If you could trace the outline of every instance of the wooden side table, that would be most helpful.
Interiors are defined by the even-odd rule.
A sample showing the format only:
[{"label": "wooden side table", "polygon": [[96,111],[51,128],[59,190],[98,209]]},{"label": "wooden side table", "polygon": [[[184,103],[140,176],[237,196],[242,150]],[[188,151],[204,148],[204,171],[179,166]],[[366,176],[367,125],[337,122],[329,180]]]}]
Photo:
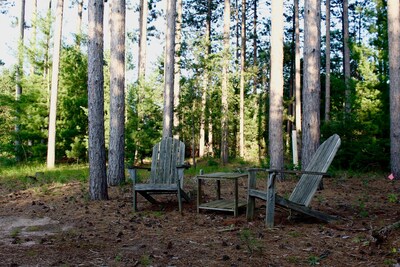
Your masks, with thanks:
[{"label": "wooden side table", "polygon": [[[246,206],[247,202],[244,200],[239,200],[238,193],[238,179],[248,177],[248,173],[229,173],[217,172],[219,173],[201,174],[197,176],[197,211],[199,214],[200,209],[211,210],[224,211],[228,211],[233,212],[235,217],[238,215],[239,208]],[[217,185],[216,190],[216,200],[204,203],[201,203],[202,197],[202,180],[211,180],[216,181]],[[234,199],[221,199],[221,180],[229,180],[234,182]]]}]

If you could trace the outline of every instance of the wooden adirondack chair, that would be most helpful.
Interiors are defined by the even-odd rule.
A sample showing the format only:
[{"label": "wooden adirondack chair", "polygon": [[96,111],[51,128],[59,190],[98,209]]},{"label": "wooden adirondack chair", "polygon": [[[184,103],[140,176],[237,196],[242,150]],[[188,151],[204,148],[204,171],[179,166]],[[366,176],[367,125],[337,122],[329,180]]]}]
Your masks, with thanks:
[{"label": "wooden adirondack chair", "polygon": [[[150,195],[157,194],[177,194],[179,207],[179,211],[182,212],[182,196],[186,201],[190,201],[188,195],[182,190],[183,186],[183,173],[184,169],[189,167],[189,165],[184,163],[185,147],[184,143],[176,139],[171,138],[164,138],[157,144],[153,147],[151,168],[137,167],[131,167],[127,169],[133,182],[133,203],[134,211],[137,211],[137,193],[139,193],[147,200],[154,204],[159,203]],[[148,183],[137,183],[137,177],[136,175],[137,169],[146,169],[151,171]]]},{"label": "wooden adirondack chair", "polygon": [[[317,149],[305,171],[296,171],[274,170],[263,169],[257,168],[249,169],[248,193],[247,214],[247,219],[252,220],[254,216],[255,199],[259,198],[266,201],[266,225],[271,228],[274,223],[274,211],[275,205],[277,205],[311,216],[326,222],[334,221],[336,217],[328,215],[318,211],[309,208],[310,203],[320,183],[323,176],[327,176],[327,171],[341,143],[340,138],[336,133],[329,138]],[[280,173],[302,174],[302,176],[288,199],[275,194],[275,188],[276,176]],[[268,173],[268,179],[266,191],[256,189],[256,174],[261,171]]]}]

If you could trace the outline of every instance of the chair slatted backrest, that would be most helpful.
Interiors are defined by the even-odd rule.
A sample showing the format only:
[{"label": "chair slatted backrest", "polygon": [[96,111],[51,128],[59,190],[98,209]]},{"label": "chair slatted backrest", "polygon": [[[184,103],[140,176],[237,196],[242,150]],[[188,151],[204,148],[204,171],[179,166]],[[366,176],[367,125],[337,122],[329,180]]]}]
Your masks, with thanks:
[{"label": "chair slatted backrest", "polygon": [[178,177],[178,171],[176,166],[184,164],[185,147],[184,143],[176,139],[168,137],[163,139],[153,147],[152,161],[150,179],[150,183],[157,184],[176,184]]},{"label": "chair slatted backrest", "polygon": [[[341,142],[340,138],[336,133],[330,137],[323,143],[319,147],[313,156],[305,170],[305,171],[316,172],[320,172],[325,173],[328,169],[332,162],[340,146]],[[317,175],[303,174],[289,198],[290,201],[297,203],[302,205],[309,206],[312,199],[322,179],[323,175]]]}]

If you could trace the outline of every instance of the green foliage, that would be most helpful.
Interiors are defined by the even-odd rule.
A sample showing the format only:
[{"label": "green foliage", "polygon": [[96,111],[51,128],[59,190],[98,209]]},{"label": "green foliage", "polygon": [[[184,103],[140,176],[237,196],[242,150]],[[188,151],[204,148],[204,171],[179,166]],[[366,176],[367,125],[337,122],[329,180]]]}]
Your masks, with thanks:
[{"label": "green foliage", "polygon": [[82,53],[76,46],[72,47],[65,47],[62,52],[60,67],[60,80],[59,99],[60,107],[58,111],[57,132],[57,159],[65,156],[78,160],[86,160],[87,142],[88,129],[87,108],[88,101],[87,94],[87,56]]},{"label": "green foliage", "polygon": [[126,152],[127,160],[132,163],[138,160],[142,161],[146,157],[151,155],[154,144],[158,142],[161,137],[162,121],[162,112],[161,108],[162,104],[161,94],[162,90],[161,84],[156,81],[155,76],[153,76],[149,82],[141,82],[130,88],[128,92],[127,111],[128,119],[126,125]]},{"label": "green foliage", "polygon": [[320,264],[320,258],[318,256],[312,255],[308,257],[308,264],[311,266],[315,266]]},{"label": "green foliage", "polygon": [[79,163],[79,160],[83,158],[84,159],[86,159],[86,153],[88,145],[88,140],[83,140],[76,136],[75,135],[74,141],[71,145],[71,150],[66,150],[66,154],[68,158],[72,158],[77,160],[77,163]]},{"label": "green foliage", "polygon": [[339,150],[332,164],[334,166],[346,169],[350,169],[364,171],[375,170],[378,168],[384,168],[388,166],[388,160],[386,156],[389,149],[389,140],[387,139],[379,138],[379,135],[372,135],[362,123],[355,121],[348,121],[347,123],[342,121],[336,122],[333,121],[329,123],[325,123],[321,129],[322,135],[326,138],[335,133],[339,134],[342,140],[341,148]]},{"label": "green foliage", "polygon": [[25,160],[35,160],[42,159],[46,154],[46,147],[45,143],[48,125],[47,116],[48,112],[47,97],[47,93],[44,81],[39,75],[32,75],[25,78],[22,85],[25,89],[29,88],[29,94],[26,93],[21,96],[20,101],[17,101],[17,116],[19,121],[20,129],[18,133],[17,139],[20,143],[23,150],[19,152],[24,156],[18,155]]},{"label": "green foliage", "polygon": [[388,194],[387,197],[388,201],[391,203],[396,203],[398,202],[398,198],[397,194],[391,193],[392,194]]},{"label": "green foliage", "polygon": [[13,159],[14,151],[13,136],[15,124],[14,107],[14,98],[15,82],[13,77],[13,73],[8,69],[4,69],[0,75],[0,122],[1,126],[0,137],[0,157],[3,161],[7,159],[11,161],[12,157]]},{"label": "green foliage", "polygon": [[358,203],[359,213],[360,217],[365,218],[369,216],[368,209],[367,211],[366,203],[368,200],[367,196],[362,196],[358,199]]},{"label": "green foliage", "polygon": [[333,164],[342,168],[349,168],[355,170],[370,171],[379,168],[385,170],[389,167],[389,159],[388,155],[390,150],[389,131],[388,101],[387,94],[388,89],[387,84],[381,83],[377,64],[378,62],[373,59],[378,57],[372,48],[365,46],[353,44],[351,47],[353,59],[359,63],[356,67],[357,79],[353,79],[351,83],[352,89],[352,110],[351,114],[344,114],[343,106],[345,85],[340,76],[334,75],[331,76],[331,86],[332,90],[331,101],[331,114],[332,120],[323,124],[321,131],[323,137],[327,137],[334,133],[340,134],[343,143]]},{"label": "green foliage", "polygon": [[218,167],[219,166],[219,162],[213,159],[214,158],[209,158],[207,161],[207,165],[210,166],[217,166]]},{"label": "green foliage", "polygon": [[262,129],[265,129],[264,121],[261,117],[263,112],[259,111],[262,109],[262,102],[259,100],[262,98],[262,94],[257,94],[251,95],[245,100],[245,125],[244,130],[245,150],[245,154],[244,159],[253,161],[260,160],[260,155],[262,152],[262,146],[261,142],[262,138]]},{"label": "green foliage", "polygon": [[263,248],[262,244],[260,242],[254,235],[250,229],[242,229],[244,230],[240,231],[240,238],[247,248],[249,253],[252,254],[255,252],[261,252]]},{"label": "green foliage", "polygon": [[[351,22],[354,27],[351,29],[357,29],[351,36],[350,44],[352,65],[351,98],[351,114],[344,114],[343,104],[345,87],[341,69],[342,63],[333,61],[331,79],[331,121],[323,124],[321,132],[324,139],[334,133],[338,133],[342,139],[342,144],[337,156],[333,162],[334,166],[354,170],[367,171],[379,169],[387,171],[389,164],[390,144],[389,135],[390,131],[389,120],[388,72],[386,6],[385,1],[377,0],[362,7],[356,6],[353,19],[359,20]],[[337,36],[333,33],[333,51],[339,51],[335,45]],[[369,43],[362,40],[363,36]]]},{"label": "green foliage", "polygon": [[150,256],[146,254],[145,254],[141,256],[140,260],[140,264],[143,266],[150,266],[152,262]]}]

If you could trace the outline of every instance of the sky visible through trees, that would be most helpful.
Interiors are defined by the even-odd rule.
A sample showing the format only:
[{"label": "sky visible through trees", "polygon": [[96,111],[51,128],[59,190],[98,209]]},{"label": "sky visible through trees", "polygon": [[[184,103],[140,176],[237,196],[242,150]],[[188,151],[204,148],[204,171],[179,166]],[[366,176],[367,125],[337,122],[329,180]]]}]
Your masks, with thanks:
[{"label": "sky visible through trees", "polygon": [[[20,3],[16,0],[16,4],[7,9],[7,13],[0,13],[0,36],[7,37],[0,40],[0,59],[5,63],[4,67],[9,67],[16,63],[17,43],[18,43],[19,33],[17,29],[18,25],[18,18],[20,10]],[[66,0],[63,21],[63,42],[69,44],[73,44],[73,36],[76,32],[77,6],[71,6],[70,1]],[[152,71],[154,66],[154,62],[162,55],[164,42],[163,37],[160,39],[150,39],[148,49],[152,52],[147,54],[147,64],[148,72]],[[132,9],[132,5],[127,0],[127,31],[131,31],[138,28],[138,13]],[[32,34],[31,25],[32,17],[33,1],[26,1],[26,11],[25,15],[27,23],[25,31],[25,39],[29,40]],[[105,49],[109,49],[110,39],[108,23],[105,23],[105,32],[104,41]],[[83,24],[84,33],[87,33],[87,0],[85,0],[85,9],[83,13]],[[134,55],[132,63],[137,64],[137,42],[126,49],[131,49]],[[43,14],[47,7],[47,1],[38,1],[38,12]],[[131,72],[127,71],[127,78],[132,81],[136,81],[137,70]],[[105,22],[109,22],[109,6],[105,4]],[[162,26],[164,22],[160,17],[156,23]],[[164,2],[157,4],[163,9]],[[55,10],[55,3],[51,9]]]}]

